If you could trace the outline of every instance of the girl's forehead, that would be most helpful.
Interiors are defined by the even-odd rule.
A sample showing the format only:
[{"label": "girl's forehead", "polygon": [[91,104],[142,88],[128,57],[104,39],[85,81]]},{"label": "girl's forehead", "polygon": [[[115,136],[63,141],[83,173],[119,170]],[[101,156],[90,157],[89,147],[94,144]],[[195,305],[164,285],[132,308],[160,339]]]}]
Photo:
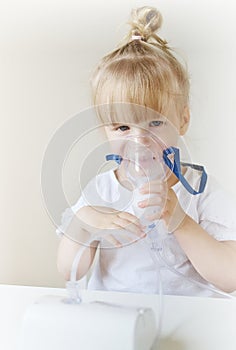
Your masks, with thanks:
[{"label": "girl's forehead", "polygon": [[105,105],[101,105],[97,107],[99,116],[103,123],[109,125],[109,124],[113,125],[120,124],[135,124],[144,125],[149,122],[153,120],[167,120],[167,117],[163,114],[159,113],[152,109],[141,105],[121,103],[120,104],[110,105],[112,104]]},{"label": "girl's forehead", "polygon": [[154,115],[156,116],[152,116],[138,120],[134,118],[119,118],[121,119],[116,121],[118,122],[113,122],[110,124],[114,126],[122,124],[129,125],[135,127],[136,126],[142,127],[146,125],[150,124],[150,122],[155,121],[162,121],[164,122],[169,120],[165,117],[161,115]]}]

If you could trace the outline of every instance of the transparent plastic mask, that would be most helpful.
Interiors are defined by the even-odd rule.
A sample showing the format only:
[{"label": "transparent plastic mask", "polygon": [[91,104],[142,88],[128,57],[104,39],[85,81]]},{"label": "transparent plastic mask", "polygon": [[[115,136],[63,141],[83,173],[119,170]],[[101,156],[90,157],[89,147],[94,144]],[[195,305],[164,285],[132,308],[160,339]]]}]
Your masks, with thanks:
[{"label": "transparent plastic mask", "polygon": [[126,173],[128,178],[138,187],[144,183],[156,179],[166,181],[169,174],[169,170],[163,161],[162,153],[164,148],[162,144],[153,139],[149,134],[142,136],[131,136],[127,141],[126,145],[124,149],[124,158]]},{"label": "transparent plastic mask", "polygon": [[[159,142],[147,133],[142,136],[130,136],[127,140],[126,145],[124,148],[123,161],[123,165],[126,176],[133,186],[133,200],[132,205],[135,215],[140,219],[141,223],[145,226],[147,231],[154,227],[154,220],[150,220],[150,217],[155,216],[157,221],[158,220],[165,205],[167,190],[167,180],[170,174],[170,169],[165,164],[163,160],[162,154],[165,147],[159,140]],[[138,204],[141,201],[146,200],[150,201],[157,194],[152,193],[152,183],[157,183],[161,186],[160,197],[160,205],[152,205],[145,208],[140,208]],[[149,183],[148,193],[143,194],[140,191],[143,185]]]}]

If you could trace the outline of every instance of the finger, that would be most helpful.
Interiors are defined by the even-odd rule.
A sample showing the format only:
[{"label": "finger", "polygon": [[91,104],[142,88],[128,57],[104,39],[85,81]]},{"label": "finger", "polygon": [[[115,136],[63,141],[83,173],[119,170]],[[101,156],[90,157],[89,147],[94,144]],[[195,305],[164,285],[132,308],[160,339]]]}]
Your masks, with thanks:
[{"label": "finger", "polygon": [[138,201],[138,206],[141,208],[145,208],[151,206],[155,206],[164,207],[164,206],[166,202],[166,198],[164,198],[159,195],[160,196],[154,196],[139,202]]},{"label": "finger", "polygon": [[138,236],[132,233],[127,231],[122,231],[124,232],[119,232],[119,238],[122,242],[122,244],[123,246],[129,244],[133,243],[139,240],[142,237],[136,237]]},{"label": "finger", "polygon": [[162,217],[163,219],[162,214],[159,210],[159,212],[157,211],[156,213],[152,215],[149,215],[145,218],[149,221],[152,222],[158,220],[160,220]]},{"label": "finger", "polygon": [[114,246],[118,248],[122,247],[122,243],[112,235],[110,234],[104,234],[103,237],[103,239],[110,243]]},{"label": "finger", "polygon": [[118,216],[114,218],[113,223],[118,227],[126,230],[132,233],[133,233],[138,236],[141,237],[143,236],[144,232],[140,227],[133,223],[127,220],[119,218]]},{"label": "finger", "polygon": [[137,226],[137,228],[143,227],[142,226],[138,218],[134,215],[127,212],[120,212],[118,215],[119,218],[129,221],[131,223],[132,223]]},{"label": "finger", "polygon": [[157,180],[156,181],[148,182],[141,187],[140,189],[140,193],[144,194],[151,193],[160,193],[164,191],[166,187],[161,181]]}]

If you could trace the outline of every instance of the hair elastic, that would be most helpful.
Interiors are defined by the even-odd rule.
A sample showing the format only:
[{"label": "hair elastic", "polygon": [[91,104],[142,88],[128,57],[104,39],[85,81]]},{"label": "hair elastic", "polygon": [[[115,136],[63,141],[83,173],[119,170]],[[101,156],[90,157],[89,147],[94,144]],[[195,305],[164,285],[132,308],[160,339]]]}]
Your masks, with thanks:
[{"label": "hair elastic", "polygon": [[136,40],[143,40],[144,38],[140,35],[132,35],[131,40],[131,41]]}]

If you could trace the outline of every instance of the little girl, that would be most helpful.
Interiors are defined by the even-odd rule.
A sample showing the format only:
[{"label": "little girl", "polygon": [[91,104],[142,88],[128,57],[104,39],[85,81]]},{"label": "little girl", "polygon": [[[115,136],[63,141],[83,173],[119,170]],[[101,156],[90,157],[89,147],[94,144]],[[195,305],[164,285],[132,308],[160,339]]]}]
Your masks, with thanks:
[{"label": "little girl", "polygon": [[[167,43],[156,34],[162,23],[162,15],[153,7],[143,7],[132,11],[131,30],[120,46],[101,60],[92,78],[92,86],[95,108],[104,128],[108,141],[117,145],[116,153],[121,154],[126,142],[135,135],[145,147],[155,150],[154,139],[161,139],[167,147],[177,145],[175,133],[171,132],[174,128],[179,137],[184,135],[188,128],[190,116],[189,109],[189,81],[187,72]],[[150,255],[148,246],[142,243],[149,234],[131,207],[132,191],[122,164],[115,171],[111,170],[96,176],[87,186],[77,203],[63,215],[62,225],[57,231],[62,233],[58,253],[58,268],[65,278],[69,279],[73,260],[79,250],[84,249],[77,272],[77,279],[81,278],[88,272],[99,246],[99,255],[87,287],[94,289],[151,293],[157,292],[157,280],[156,267]],[[227,292],[236,291],[236,228],[235,207],[227,195],[209,175],[204,192],[195,196],[186,191],[173,172],[167,180],[167,195],[163,199],[163,184],[158,180],[153,180],[140,188],[140,194],[152,193],[150,200],[139,200],[139,209],[163,205],[161,213],[154,215],[151,220],[160,219],[164,221],[166,229],[169,233],[165,241],[167,261],[174,257],[173,267],[182,274],[206,285],[208,284]],[[166,269],[162,274],[164,294],[203,295],[207,292],[193,283],[170,270]],[[182,166],[182,171],[187,181],[191,177],[198,179],[200,175],[197,167]],[[82,242],[89,244],[85,250]]]}]

